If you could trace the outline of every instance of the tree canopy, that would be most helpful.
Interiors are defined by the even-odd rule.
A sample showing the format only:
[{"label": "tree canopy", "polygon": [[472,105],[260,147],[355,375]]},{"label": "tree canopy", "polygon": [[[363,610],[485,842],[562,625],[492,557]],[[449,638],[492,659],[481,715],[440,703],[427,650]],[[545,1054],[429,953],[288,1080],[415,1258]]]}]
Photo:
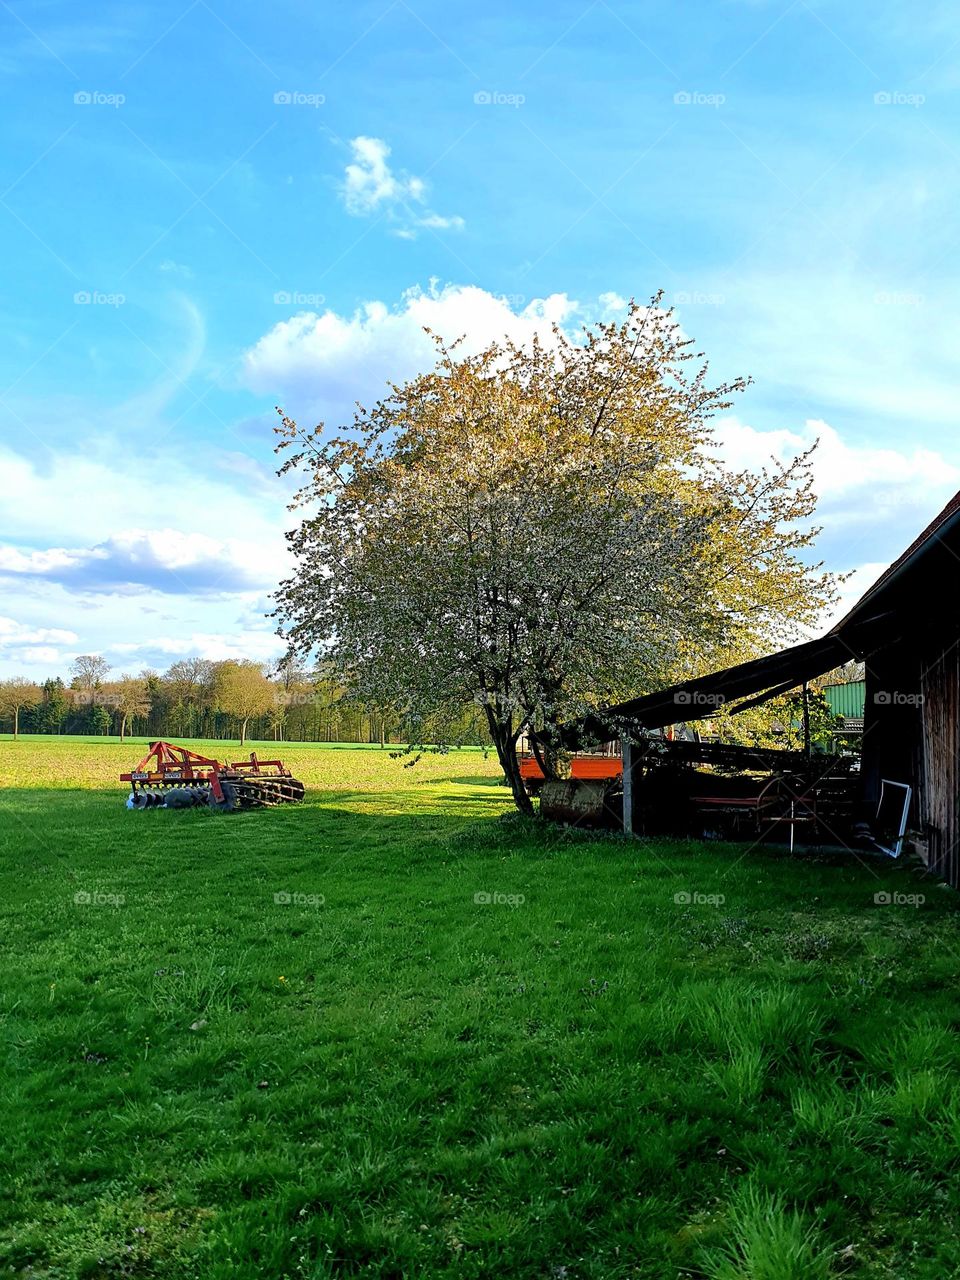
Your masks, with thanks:
[{"label": "tree canopy", "polygon": [[632,306],[625,322],[597,324],[577,341],[555,328],[553,345],[494,343],[475,356],[436,338],[437,366],[357,412],[352,431],[326,440],[323,424],[308,433],[283,416],[279,449],[291,449],[280,471],[299,469],[306,479],[294,503],[310,510],[289,536],[298,567],[278,591],[278,616],[294,651],[321,653],[359,696],[399,707],[422,722],[472,701],[481,709],[519,807],[528,807],[516,762],[517,739],[530,728],[549,729],[606,701],[648,690],[674,677],[773,645],[813,619],[832,593],[831,578],[807,559],[815,535],[809,454],[756,472],[729,470],[716,455],[711,421],[745,385],[743,380],[711,386],[706,364],[656,297],[650,307]]}]

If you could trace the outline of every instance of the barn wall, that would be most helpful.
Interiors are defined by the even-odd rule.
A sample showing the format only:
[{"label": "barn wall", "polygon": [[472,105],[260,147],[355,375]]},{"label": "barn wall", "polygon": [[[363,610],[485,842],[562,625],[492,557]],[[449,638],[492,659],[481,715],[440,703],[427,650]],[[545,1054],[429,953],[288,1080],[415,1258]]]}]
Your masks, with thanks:
[{"label": "barn wall", "polygon": [[926,663],[922,675],[922,780],[920,792],[920,815],[928,836],[930,868],[954,886],[960,887],[960,855],[957,850],[960,839],[960,767],[957,762],[960,751],[960,649],[955,642],[949,649],[936,651],[934,658]]}]

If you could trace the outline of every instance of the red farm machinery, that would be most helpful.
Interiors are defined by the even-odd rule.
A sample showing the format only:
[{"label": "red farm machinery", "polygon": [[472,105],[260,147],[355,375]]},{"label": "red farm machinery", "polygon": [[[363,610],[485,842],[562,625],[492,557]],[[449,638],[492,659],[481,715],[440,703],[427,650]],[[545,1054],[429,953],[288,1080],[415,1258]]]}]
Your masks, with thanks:
[{"label": "red farm machinery", "polygon": [[127,808],[187,808],[204,805],[217,810],[226,811],[299,802],[304,798],[304,787],[279,760],[260,761],[252,751],[248,760],[231,763],[223,763],[169,742],[160,741],[151,743],[149,752],[132,771],[120,774],[120,780],[131,785]]}]

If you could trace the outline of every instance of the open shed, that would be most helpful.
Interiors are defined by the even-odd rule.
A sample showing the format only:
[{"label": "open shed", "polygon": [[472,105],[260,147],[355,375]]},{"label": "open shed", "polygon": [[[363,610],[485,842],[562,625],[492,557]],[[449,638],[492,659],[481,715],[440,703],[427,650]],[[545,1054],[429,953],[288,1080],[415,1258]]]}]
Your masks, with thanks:
[{"label": "open shed", "polygon": [[878,808],[884,779],[911,787],[909,828],[920,833],[919,845],[931,870],[960,888],[960,496],[959,492],[843,618],[822,637],[606,708],[569,732],[567,745],[617,734],[623,742],[625,830],[634,831],[636,744],[647,730],[709,717],[721,703],[740,710],[789,691],[851,659],[864,662],[866,686],[859,799],[865,816]]}]

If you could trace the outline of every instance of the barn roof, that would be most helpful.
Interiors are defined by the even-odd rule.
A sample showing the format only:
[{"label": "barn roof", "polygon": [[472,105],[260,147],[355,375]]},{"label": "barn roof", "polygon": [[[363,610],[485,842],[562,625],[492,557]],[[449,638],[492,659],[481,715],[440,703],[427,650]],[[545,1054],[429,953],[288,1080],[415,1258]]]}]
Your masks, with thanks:
[{"label": "barn roof", "polygon": [[851,659],[862,659],[898,636],[907,623],[900,605],[920,587],[940,583],[945,567],[956,575],[960,565],[960,492],[956,493],[911,545],[892,563],[846,615],[824,636],[758,659],[752,660],[602,709],[565,732],[565,744],[572,747],[589,739],[605,740],[630,727],[650,729],[711,716],[721,706],[736,702],[741,710],[785,692]]},{"label": "barn roof", "polygon": [[878,606],[882,597],[888,596],[899,585],[933,556],[948,556],[956,558],[955,546],[960,525],[960,491],[958,491],[912,543],[881,575],[833,630],[839,632]]}]

